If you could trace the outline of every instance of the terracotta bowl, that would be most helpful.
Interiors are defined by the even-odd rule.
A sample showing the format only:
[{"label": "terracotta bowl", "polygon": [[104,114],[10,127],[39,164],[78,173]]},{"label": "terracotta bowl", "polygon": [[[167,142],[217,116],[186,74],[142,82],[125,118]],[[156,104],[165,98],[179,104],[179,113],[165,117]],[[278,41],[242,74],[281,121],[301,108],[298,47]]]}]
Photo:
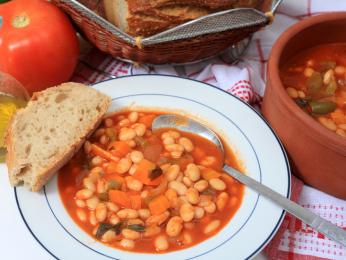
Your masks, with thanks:
[{"label": "terracotta bowl", "polygon": [[296,24],[283,33],[272,48],[268,64],[268,74],[267,85],[263,105],[263,113],[281,139],[290,157],[294,173],[306,183],[322,191],[346,200],[346,140],[322,126],[316,121],[300,109],[287,94],[279,76],[280,67],[293,55],[298,52],[316,45],[328,43],[342,42],[346,42],[346,35],[344,32],[346,28],[346,12],[339,12],[315,16]]}]

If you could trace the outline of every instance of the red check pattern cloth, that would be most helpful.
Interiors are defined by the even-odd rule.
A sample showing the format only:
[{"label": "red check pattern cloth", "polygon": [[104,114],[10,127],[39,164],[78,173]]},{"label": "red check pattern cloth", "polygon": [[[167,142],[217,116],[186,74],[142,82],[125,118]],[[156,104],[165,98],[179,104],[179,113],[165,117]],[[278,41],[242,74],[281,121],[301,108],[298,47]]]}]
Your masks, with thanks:
[{"label": "red check pattern cloth", "polygon": [[[304,18],[324,12],[333,11],[346,11],[346,0],[286,0],[280,7],[273,23],[265,29],[256,33],[245,55],[235,64],[229,64],[220,58],[215,58],[211,60],[192,65],[184,66],[149,66],[143,65],[137,66],[117,60],[94,49],[82,57],[72,80],[85,83],[92,84],[107,79],[126,75],[143,74],[156,74],[175,75],[190,78],[211,84],[220,88],[259,108],[262,97],[264,93],[266,77],[266,66],[270,50],[274,42],[285,29]],[[287,214],[279,230],[265,250],[270,259],[294,259],[305,260],[328,259],[346,259],[346,249],[312,229],[294,217]],[[335,198],[305,185],[298,179],[293,176],[291,198],[304,207],[309,209],[346,230],[346,201]]]}]

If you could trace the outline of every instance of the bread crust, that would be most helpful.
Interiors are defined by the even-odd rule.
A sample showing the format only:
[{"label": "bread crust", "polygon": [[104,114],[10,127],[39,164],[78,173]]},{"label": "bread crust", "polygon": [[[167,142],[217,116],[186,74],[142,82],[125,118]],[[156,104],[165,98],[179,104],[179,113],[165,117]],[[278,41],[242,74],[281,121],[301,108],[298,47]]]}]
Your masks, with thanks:
[{"label": "bread crust", "polygon": [[176,26],[208,14],[207,10],[202,8],[188,7],[180,7],[176,8],[154,9],[148,10],[145,15],[141,14],[132,15],[127,18],[128,27],[126,32],[131,35],[135,35],[148,36],[161,32],[165,30]]},{"label": "bread crust", "polygon": [[[99,105],[100,109],[98,115],[92,118],[88,128],[84,130],[84,134],[80,136],[79,140],[72,144],[69,150],[64,151],[64,153],[59,155],[59,157],[54,161],[48,165],[37,174],[35,181],[30,188],[32,191],[36,192],[40,190],[52,177],[56,172],[70,160],[81,147],[85,141],[101,123],[103,115],[107,112],[109,105],[111,101],[110,98],[107,98]],[[14,136],[13,132],[14,132],[13,128],[18,115],[25,112],[25,108],[17,111],[17,112],[12,118],[9,125],[6,137],[6,142],[8,151],[6,159],[6,163],[8,168],[8,174],[11,186],[15,186],[19,185],[22,181],[17,174],[23,167],[22,165],[15,165],[15,160],[16,152],[14,149],[13,140]],[[32,98],[34,100],[38,98],[42,93],[35,93]]]},{"label": "bread crust", "polygon": [[205,8],[211,10],[220,10],[224,9],[233,8],[237,6],[250,7],[256,7],[261,0],[157,0],[153,1],[143,0],[127,0],[128,8],[129,8],[129,12],[133,14],[137,13],[146,12],[149,10],[151,10],[163,7],[172,6],[181,6],[196,7]]},{"label": "bread crust", "polygon": [[8,168],[8,172],[9,180],[11,185],[14,186],[18,185],[15,178],[14,179],[14,174],[9,174],[13,172],[14,154],[12,143],[12,136],[13,130],[12,132],[12,127],[16,114],[23,109],[19,109],[12,117],[10,121],[8,126],[7,131],[5,138],[6,148],[7,146],[6,163]]}]

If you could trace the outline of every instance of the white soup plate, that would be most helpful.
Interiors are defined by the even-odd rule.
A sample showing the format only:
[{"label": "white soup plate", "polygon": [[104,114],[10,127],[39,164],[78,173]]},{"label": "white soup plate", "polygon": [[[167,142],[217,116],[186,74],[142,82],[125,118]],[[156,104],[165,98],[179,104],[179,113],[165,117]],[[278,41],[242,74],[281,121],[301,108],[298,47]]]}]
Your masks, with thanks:
[{"label": "white soup plate", "polygon": [[[117,111],[127,107],[166,110],[189,115],[207,124],[217,132],[232,149],[239,161],[245,167],[245,173],[263,184],[268,186],[283,195],[289,198],[290,190],[290,170],[286,155],[279,140],[263,118],[250,106],[231,95],[210,85],[195,81],[171,76],[149,75],[139,75],[119,78],[102,82],[92,86],[111,97],[112,103],[109,112]],[[57,177],[54,177],[40,193],[33,193],[23,187],[15,188],[15,194],[19,211],[27,227],[38,242],[55,258],[67,260],[84,259],[82,260],[95,259],[151,260],[160,259],[170,260],[193,259],[246,259],[251,258],[261,251],[274,235],[283,220],[284,211],[269,200],[246,187],[242,204],[238,211],[228,224],[217,234],[209,239],[188,249],[161,254],[151,254],[133,253],[112,248],[96,241],[76,225],[69,215],[62,203],[57,186]]]}]

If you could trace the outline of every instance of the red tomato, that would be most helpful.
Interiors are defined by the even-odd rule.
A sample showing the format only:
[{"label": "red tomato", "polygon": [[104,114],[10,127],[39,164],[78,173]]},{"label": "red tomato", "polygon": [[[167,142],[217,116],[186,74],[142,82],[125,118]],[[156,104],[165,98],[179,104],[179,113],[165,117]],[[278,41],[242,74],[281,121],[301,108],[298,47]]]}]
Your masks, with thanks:
[{"label": "red tomato", "polygon": [[78,40],[75,32],[67,16],[58,8],[52,4],[44,0],[14,0],[0,5],[0,15],[4,21],[0,29],[0,70],[9,73],[22,83],[26,88],[30,94],[37,91],[68,81],[71,77],[77,63],[79,48]]}]

